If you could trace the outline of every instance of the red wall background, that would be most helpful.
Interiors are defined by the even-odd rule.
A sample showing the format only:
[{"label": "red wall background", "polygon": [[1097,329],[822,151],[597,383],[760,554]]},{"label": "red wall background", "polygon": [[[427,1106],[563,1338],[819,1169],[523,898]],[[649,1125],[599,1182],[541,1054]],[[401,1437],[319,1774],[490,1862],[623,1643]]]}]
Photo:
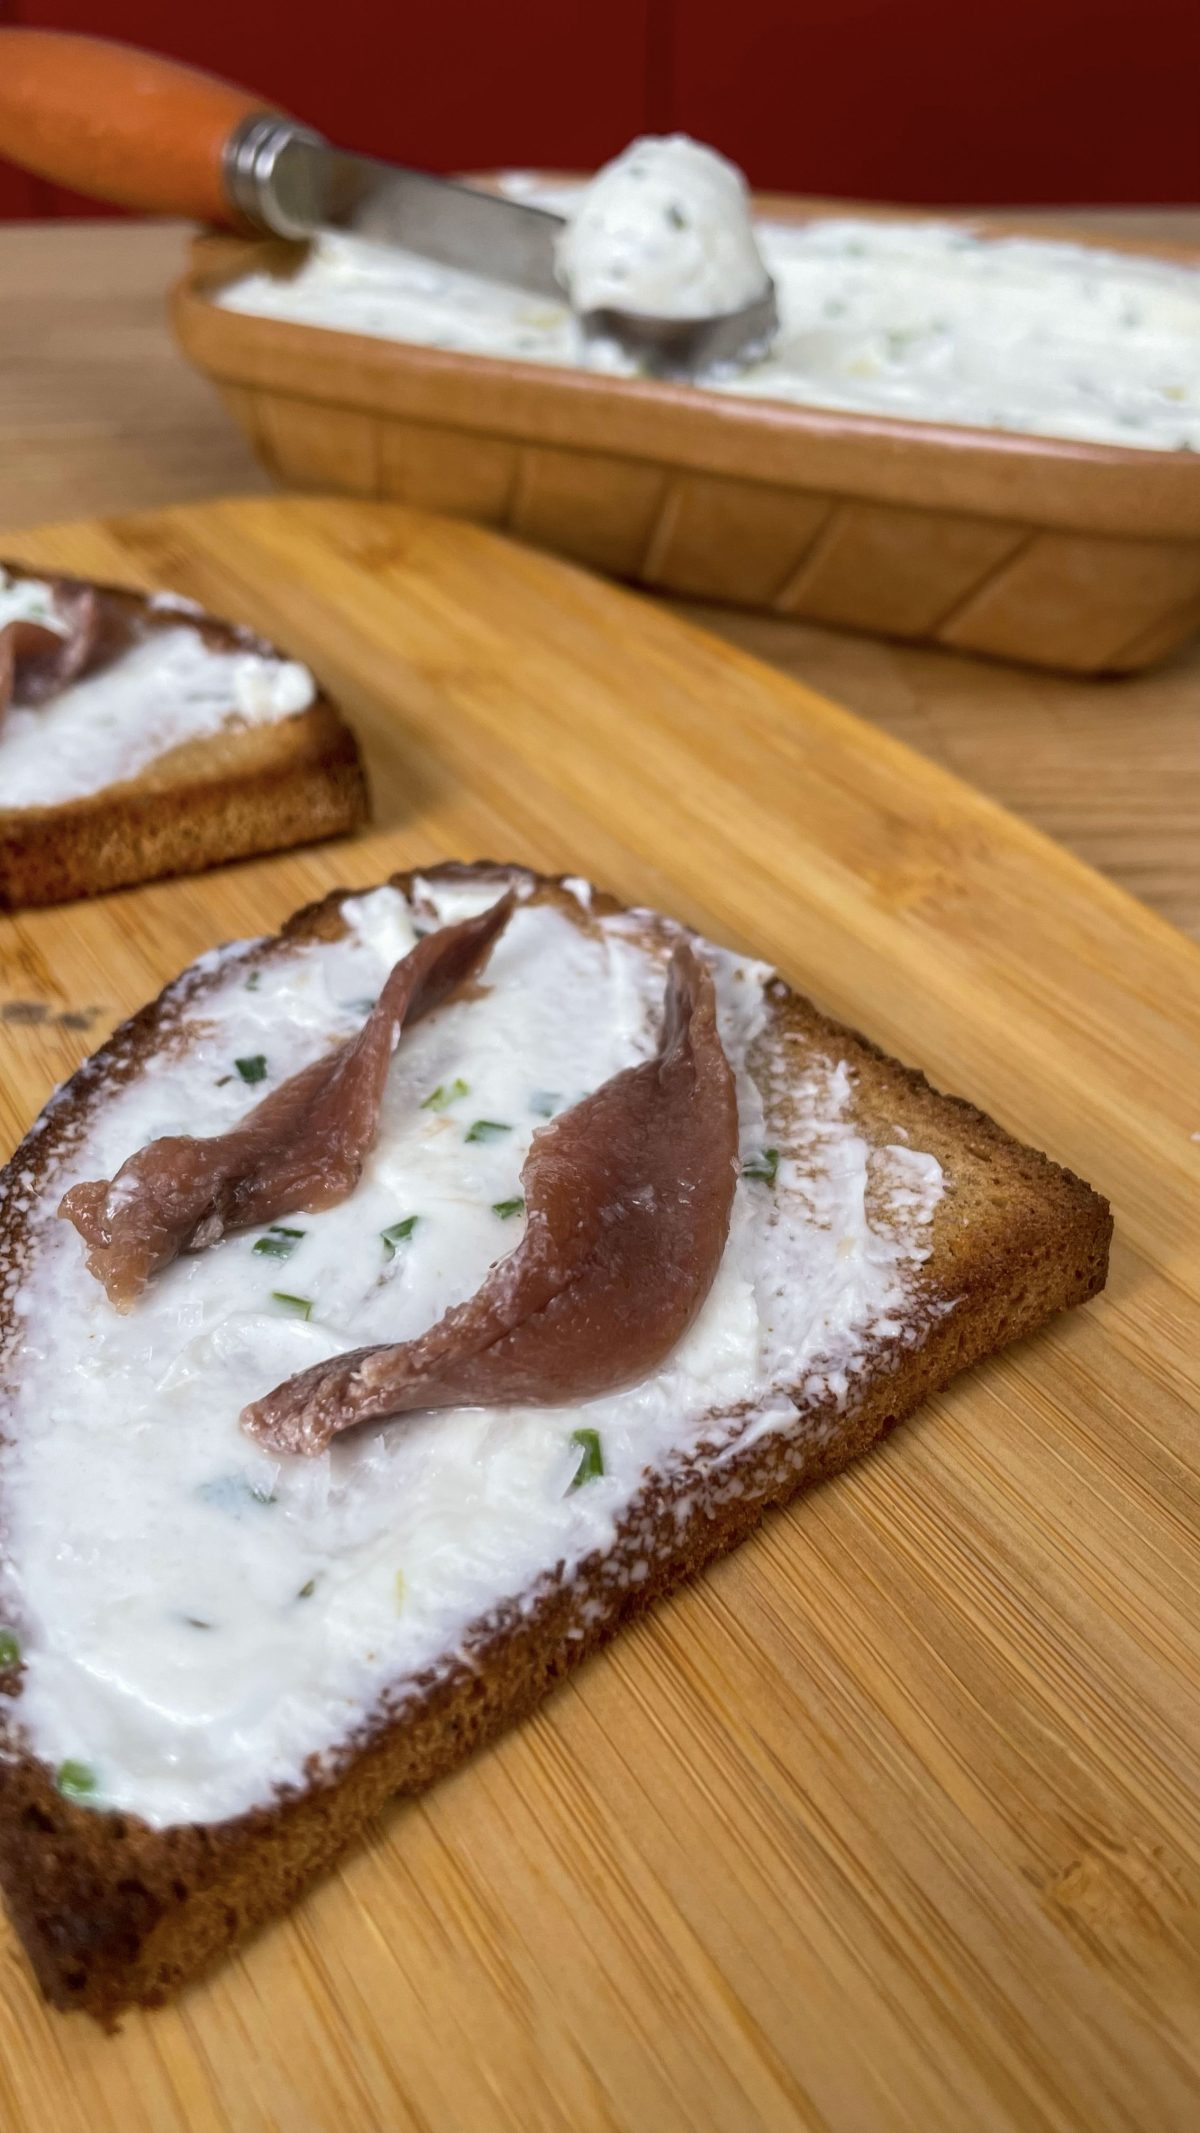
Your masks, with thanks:
[{"label": "red wall background", "polygon": [[[0,0],[0,22],[103,33],[193,61],[258,89],[345,144],[439,170],[521,164],[590,169],[641,130],[684,129],[726,150],[763,187],[929,203],[1200,202],[1200,0],[735,0],[390,0],[209,0],[167,8],[153,0]],[[80,212],[80,204],[0,164],[0,216]]]}]

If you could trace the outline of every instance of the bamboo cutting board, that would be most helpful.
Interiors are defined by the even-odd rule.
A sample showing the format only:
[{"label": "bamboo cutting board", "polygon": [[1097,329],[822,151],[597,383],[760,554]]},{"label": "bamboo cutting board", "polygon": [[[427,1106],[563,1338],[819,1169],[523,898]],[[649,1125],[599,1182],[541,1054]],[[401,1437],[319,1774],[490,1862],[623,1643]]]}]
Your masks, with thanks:
[{"label": "bamboo cutting board", "polygon": [[375,504],[252,500],[44,530],[9,544],[24,560],[177,589],[258,626],[310,661],[360,726],[375,784],[376,827],[359,840],[0,924],[0,1137],[10,1145],[58,1079],[183,963],[215,941],[270,929],[306,898],[444,855],[509,857],[585,873],[770,958],[822,1003],[1089,1177],[1114,1199],[1118,1230],[1107,1297],[962,1381],[848,1475],[809,1496],[576,1677],[529,1723],[435,1792],[382,1818],[371,1842],[285,1922],[168,2011],[128,2018],[118,2039],[42,2010],[10,1937],[0,1998],[0,2124],[14,2133],[1001,2133],[1183,2133],[1200,2122],[1200,1451],[1200,955],[1180,935],[967,789],[828,703],[636,600],[482,531]]}]

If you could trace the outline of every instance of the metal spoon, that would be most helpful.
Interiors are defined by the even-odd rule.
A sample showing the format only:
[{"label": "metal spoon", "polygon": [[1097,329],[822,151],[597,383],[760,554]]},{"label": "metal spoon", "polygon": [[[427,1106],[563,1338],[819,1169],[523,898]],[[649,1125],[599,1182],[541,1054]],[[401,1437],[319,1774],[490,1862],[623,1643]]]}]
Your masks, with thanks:
[{"label": "metal spoon", "polygon": [[[400,244],[432,259],[564,301],[566,296],[555,269],[556,244],[566,227],[565,217],[510,197],[331,148],[321,137],[287,119],[258,114],[237,127],[224,148],[223,171],[226,192],[245,220],[287,238],[308,236],[326,227],[348,230],[376,242]],[[765,350],[779,325],[774,284],[768,280],[761,295],[733,312],[697,317],[668,317],[609,306],[580,315],[586,338],[617,343],[647,375],[687,378],[744,361]]]}]

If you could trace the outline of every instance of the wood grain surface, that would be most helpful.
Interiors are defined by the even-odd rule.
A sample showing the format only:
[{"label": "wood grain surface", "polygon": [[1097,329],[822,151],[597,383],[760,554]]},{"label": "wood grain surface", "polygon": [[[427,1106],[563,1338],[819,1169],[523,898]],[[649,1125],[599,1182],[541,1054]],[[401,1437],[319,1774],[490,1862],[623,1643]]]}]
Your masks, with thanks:
[{"label": "wood grain surface", "polygon": [[[785,672],[824,689],[1043,828],[1179,924],[1200,935],[1200,642],[1151,675],[1103,684],[1025,672],[949,652],[871,641],[801,622],[696,606],[685,610]],[[0,228],[0,528],[89,513],[131,510],[268,485],[234,423],[169,342],[164,295],[183,264],[186,234],[180,225],[94,224]],[[1200,213],[1107,211],[1077,218],[1088,228],[1182,244],[1200,242]]]},{"label": "wood grain surface", "polygon": [[11,1144],[57,1079],[182,963],[217,940],[271,929],[303,899],[446,854],[581,870],[766,956],[818,1000],[1087,1176],[1113,1198],[1118,1228],[1107,1296],[962,1381],[845,1477],[808,1497],[573,1679],[531,1722],[430,1795],[382,1817],[369,1844],[286,1921],[170,2010],[128,2019],[119,2038],[43,2011],[10,1937],[0,2000],[0,2120],[7,2133],[872,2133],[1189,2133],[1200,2116],[1200,1444],[1200,955],[1191,943],[1070,857],[886,736],[657,609],[492,535],[381,505],[244,500],[47,530],[20,542],[30,561],[175,587],[260,628],[312,662],[358,723],[376,788],[376,827],[358,840],[0,924],[0,1138]]}]

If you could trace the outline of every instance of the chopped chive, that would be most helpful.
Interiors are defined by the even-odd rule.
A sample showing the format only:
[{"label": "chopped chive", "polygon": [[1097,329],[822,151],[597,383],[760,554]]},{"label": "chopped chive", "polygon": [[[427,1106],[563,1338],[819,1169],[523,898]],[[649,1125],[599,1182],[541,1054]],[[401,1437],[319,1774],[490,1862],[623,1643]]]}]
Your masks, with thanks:
[{"label": "chopped chive", "polygon": [[0,1632],[0,1671],[8,1670],[18,1664],[20,1659],[20,1647],[18,1638],[11,1629],[3,1628]]},{"label": "chopped chive", "polygon": [[742,1175],[747,1178],[773,1185],[776,1180],[779,1158],[777,1149],[766,1149],[753,1156],[742,1165]]},{"label": "chopped chive", "polygon": [[687,218],[675,203],[670,203],[665,212],[665,219],[668,225],[677,230],[687,228]]},{"label": "chopped chive", "polygon": [[255,1241],[252,1250],[257,1254],[279,1259],[287,1259],[295,1251],[298,1241],[306,1235],[305,1230],[273,1224],[269,1231]]},{"label": "chopped chive", "polygon": [[96,1774],[89,1766],[78,1760],[68,1759],[60,1764],[56,1773],[56,1786],[62,1795],[73,1800],[86,1800],[95,1792],[97,1785]]},{"label": "chopped chive", "polygon": [[572,1432],[570,1442],[579,1448],[582,1456],[571,1483],[571,1488],[575,1489],[594,1479],[603,1475],[605,1471],[600,1436],[596,1429],[582,1428]]},{"label": "chopped chive", "polygon": [[523,1211],[525,1204],[523,1196],[517,1196],[493,1204],[492,1211],[502,1219],[507,1219]]},{"label": "chopped chive", "polygon": [[250,975],[245,982],[244,989],[250,991],[258,991],[261,979],[261,971],[256,969]]},{"label": "chopped chive", "polygon": [[277,1501],[273,1492],[259,1483],[252,1482],[243,1474],[233,1473],[219,1476],[199,1485],[196,1492],[199,1497],[221,1510],[238,1515],[248,1501],[261,1506],[272,1506]]},{"label": "chopped chive", "polygon": [[304,1600],[314,1595],[318,1578],[314,1575],[308,1579],[298,1592],[297,1599]]},{"label": "chopped chive", "polygon": [[393,1258],[398,1244],[410,1238],[419,1219],[415,1214],[397,1222],[379,1234],[388,1259]]},{"label": "chopped chive", "polygon": [[558,1092],[551,1092],[542,1090],[533,1092],[530,1098],[530,1109],[537,1115],[544,1117],[553,1116],[560,1107],[561,1097]]},{"label": "chopped chive", "polygon": [[511,1131],[511,1126],[507,1123],[484,1119],[477,1119],[468,1129],[464,1139],[469,1143],[489,1141],[500,1137]]},{"label": "chopped chive", "polygon": [[245,1083],[253,1085],[263,1080],[267,1074],[267,1061],[265,1055],[259,1054],[235,1059],[234,1064],[237,1071]]},{"label": "chopped chive", "polygon": [[289,1315],[294,1315],[307,1320],[311,1317],[313,1306],[312,1300],[283,1291],[271,1291],[271,1299],[281,1305]]},{"label": "chopped chive", "polygon": [[438,1085],[424,1100],[421,1107],[441,1112],[469,1093],[469,1085],[460,1078],[455,1078],[451,1083]]}]

